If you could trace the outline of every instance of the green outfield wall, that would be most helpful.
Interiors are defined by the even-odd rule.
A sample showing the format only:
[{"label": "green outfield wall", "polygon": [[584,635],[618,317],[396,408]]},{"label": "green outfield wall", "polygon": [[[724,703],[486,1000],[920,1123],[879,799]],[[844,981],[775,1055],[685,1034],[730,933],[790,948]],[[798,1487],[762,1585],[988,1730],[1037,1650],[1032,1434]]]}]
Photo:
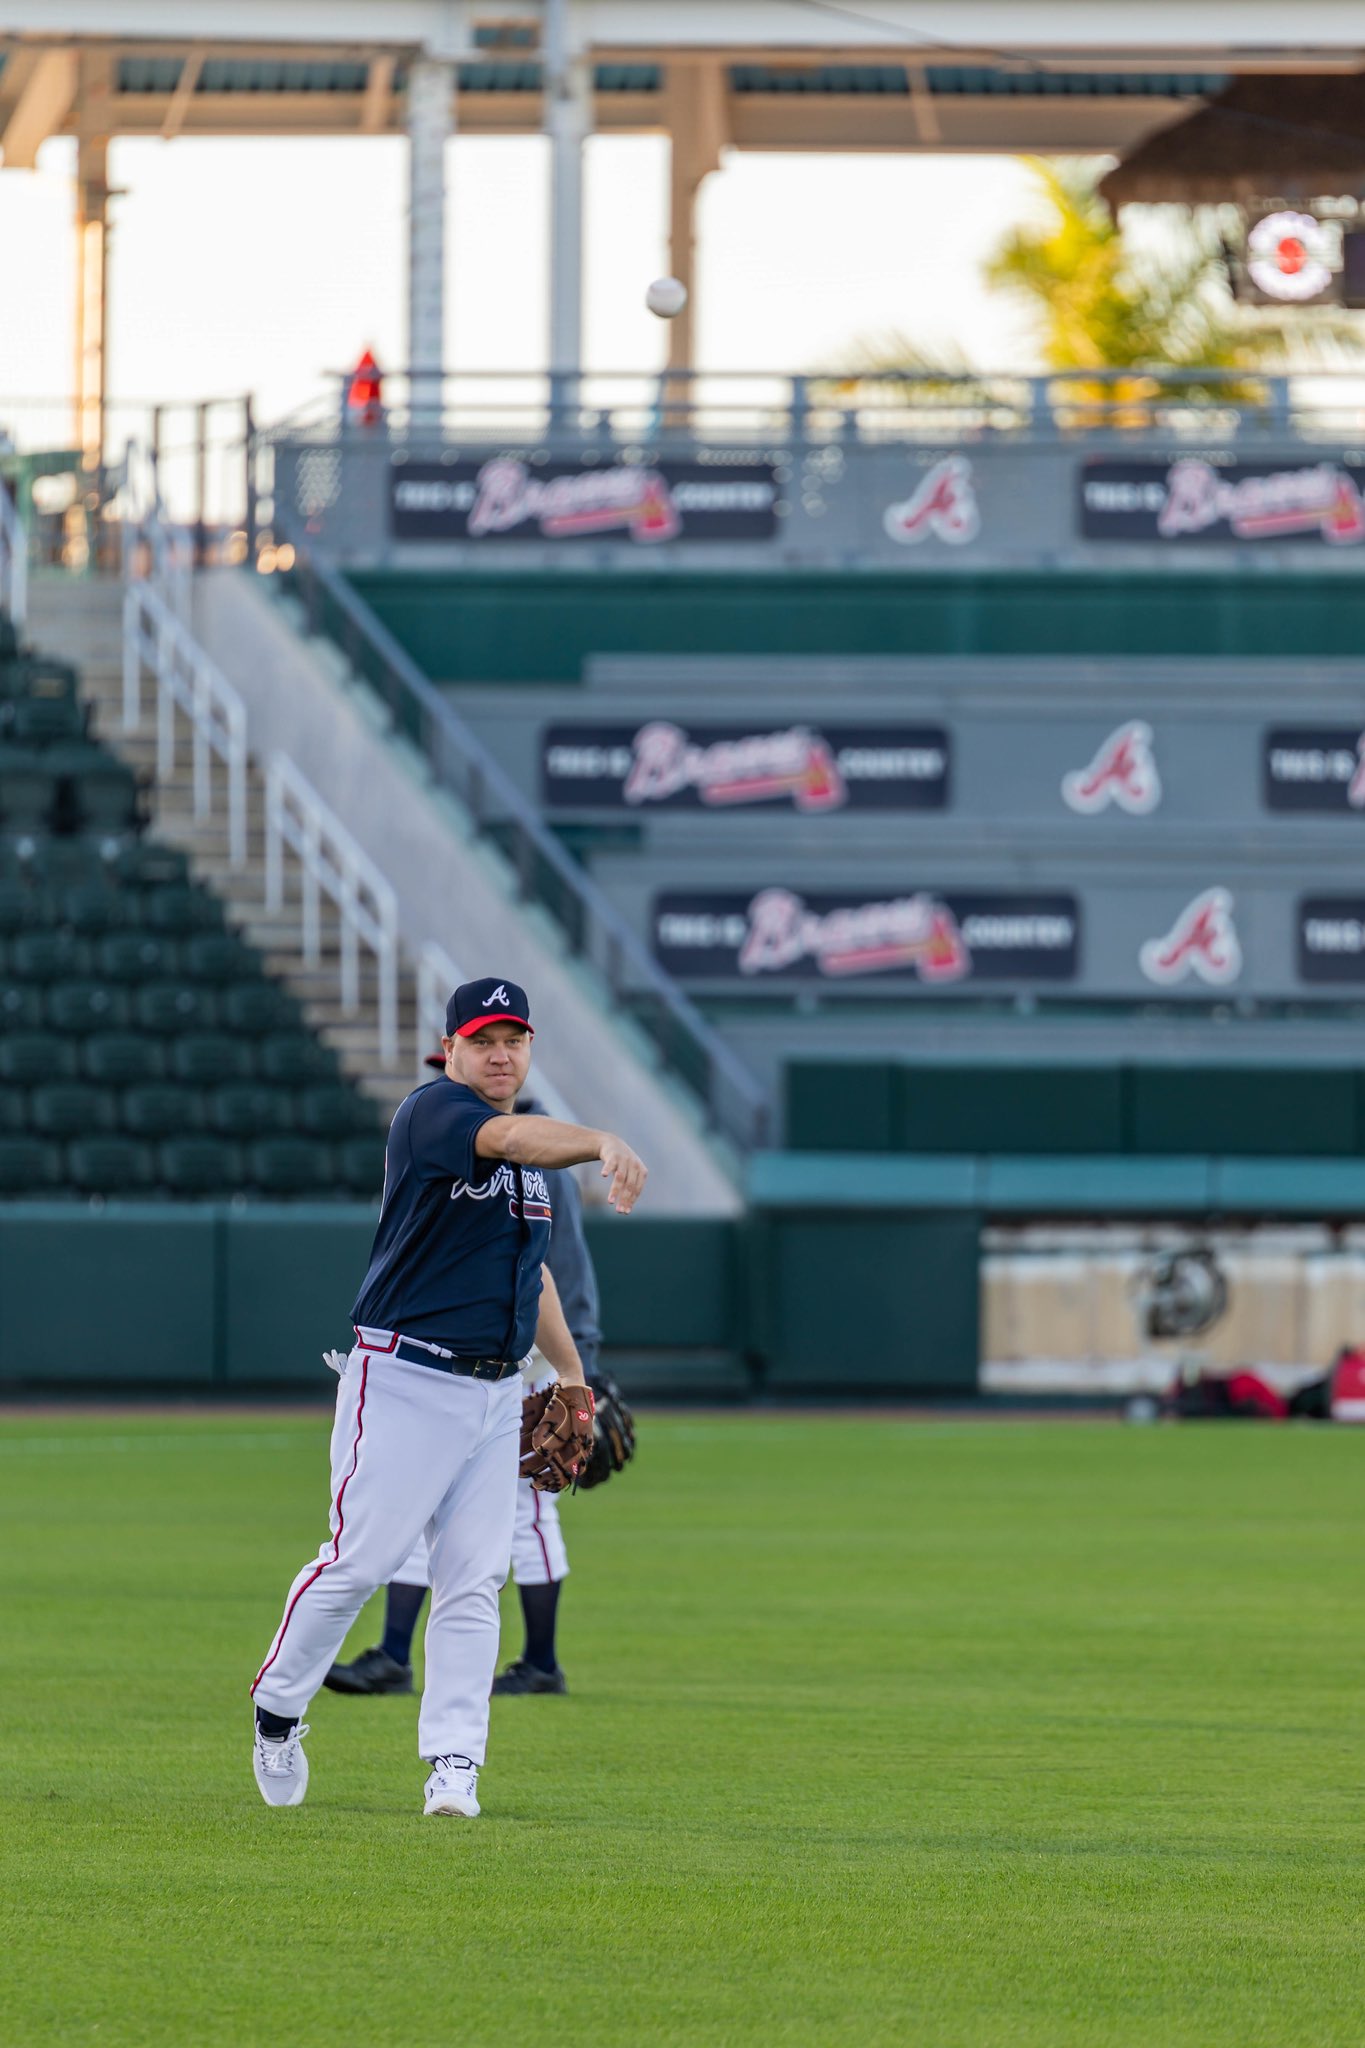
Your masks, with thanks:
[{"label": "green outfield wall", "polygon": [[351,571],[350,581],[426,673],[438,682],[577,682],[588,656],[609,654],[814,655],[1354,656],[1365,641],[1365,580],[1338,575],[1270,575],[1258,561],[1244,572],[1151,574],[1094,572],[898,574],[884,571],[792,574],[488,572],[457,574],[376,569]]}]

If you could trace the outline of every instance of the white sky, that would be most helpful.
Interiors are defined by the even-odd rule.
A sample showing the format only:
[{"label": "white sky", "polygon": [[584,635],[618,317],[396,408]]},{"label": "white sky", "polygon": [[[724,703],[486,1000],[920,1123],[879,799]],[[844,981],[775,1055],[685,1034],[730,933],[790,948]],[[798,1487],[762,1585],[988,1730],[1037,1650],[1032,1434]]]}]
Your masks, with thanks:
[{"label": "white sky", "polygon": [[[253,390],[266,421],[318,395],[325,370],[348,367],[367,343],[389,364],[404,358],[405,143],[388,139],[119,141],[110,148],[111,183],[120,189],[112,241],[109,384],[111,399],[185,399]],[[978,271],[984,254],[1030,203],[1027,170],[1009,159],[733,155],[704,188],[699,211],[701,368],[812,370],[838,360],[851,344],[897,327],[927,346],[950,341],[984,366],[1026,366],[1034,354],[1019,314],[983,289]],[[537,368],[545,358],[547,163],[540,139],[462,138],[450,145],[447,364],[455,368]],[[72,385],[72,144],[46,144],[35,172],[0,171],[0,268],[10,316],[0,321],[0,417],[15,418],[15,400],[63,397]],[[663,328],[642,307],[645,285],[665,270],[666,144],[659,138],[594,138],[587,150],[586,364],[593,369],[654,369],[663,359]]]}]

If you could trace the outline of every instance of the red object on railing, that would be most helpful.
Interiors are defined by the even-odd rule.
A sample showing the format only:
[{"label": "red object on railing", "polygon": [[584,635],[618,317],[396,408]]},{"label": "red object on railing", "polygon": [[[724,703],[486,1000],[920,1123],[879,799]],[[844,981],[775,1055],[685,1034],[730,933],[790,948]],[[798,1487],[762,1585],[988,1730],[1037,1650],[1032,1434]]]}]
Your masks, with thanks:
[{"label": "red object on railing", "polygon": [[367,347],[358,362],[350,380],[347,397],[347,406],[354,423],[366,426],[379,425],[382,419],[382,373],[372,351]]}]

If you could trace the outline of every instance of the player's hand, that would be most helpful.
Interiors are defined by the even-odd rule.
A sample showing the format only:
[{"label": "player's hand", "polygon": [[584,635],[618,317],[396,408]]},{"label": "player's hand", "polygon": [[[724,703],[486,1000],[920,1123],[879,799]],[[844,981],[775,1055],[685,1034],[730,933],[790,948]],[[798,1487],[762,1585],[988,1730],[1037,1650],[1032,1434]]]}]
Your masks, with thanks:
[{"label": "player's hand", "polygon": [[647,1175],[647,1168],[629,1146],[613,1134],[606,1134],[599,1154],[602,1176],[610,1181],[606,1201],[622,1215],[629,1214],[641,1194]]}]

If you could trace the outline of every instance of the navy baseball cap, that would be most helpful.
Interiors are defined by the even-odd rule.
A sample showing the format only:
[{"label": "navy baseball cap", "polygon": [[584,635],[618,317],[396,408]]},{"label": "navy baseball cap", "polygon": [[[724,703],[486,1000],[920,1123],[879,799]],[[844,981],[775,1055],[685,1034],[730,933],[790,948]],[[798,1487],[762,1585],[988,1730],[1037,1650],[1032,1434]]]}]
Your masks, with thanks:
[{"label": "navy baseball cap", "polygon": [[511,982],[490,977],[459,986],[448,1000],[446,1015],[446,1036],[470,1037],[487,1024],[508,1021],[518,1024],[534,1035],[529,1016],[529,1003],[524,989]]}]

